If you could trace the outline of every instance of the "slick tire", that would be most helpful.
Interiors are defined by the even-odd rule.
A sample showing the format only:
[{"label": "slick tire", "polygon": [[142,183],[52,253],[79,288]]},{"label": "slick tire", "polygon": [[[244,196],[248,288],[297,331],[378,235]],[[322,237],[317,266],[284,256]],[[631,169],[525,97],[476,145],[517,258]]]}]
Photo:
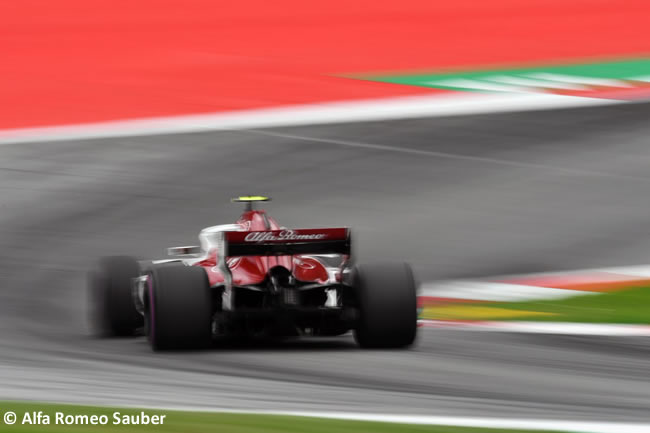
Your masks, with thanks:
[{"label": "slick tire", "polygon": [[91,273],[89,277],[89,285],[91,304],[91,319],[96,333],[103,336],[132,336],[138,328],[142,328],[144,320],[141,314],[136,310],[132,293],[132,279],[139,276],[139,264],[134,258],[126,256],[112,256],[101,259],[97,270]]},{"label": "slick tire", "polygon": [[155,266],[150,270],[145,301],[145,331],[153,350],[198,349],[209,347],[211,341],[212,309],[209,282],[206,274],[202,267],[184,266]]},{"label": "slick tire", "polygon": [[417,329],[417,310],[416,287],[411,267],[404,263],[391,263],[389,264],[376,264],[358,265],[353,272],[353,284],[359,313],[354,333],[357,343],[364,348],[402,348],[412,345],[415,340]]}]

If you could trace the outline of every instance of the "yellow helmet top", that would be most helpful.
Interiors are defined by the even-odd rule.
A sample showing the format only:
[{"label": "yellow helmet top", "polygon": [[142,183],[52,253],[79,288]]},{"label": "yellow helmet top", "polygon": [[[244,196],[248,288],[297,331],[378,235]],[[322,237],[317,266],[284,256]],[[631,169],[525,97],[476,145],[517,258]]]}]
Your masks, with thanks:
[{"label": "yellow helmet top", "polygon": [[266,201],[270,201],[271,199],[270,197],[260,196],[238,196],[240,197],[233,198],[232,197],[231,202],[251,202]]}]

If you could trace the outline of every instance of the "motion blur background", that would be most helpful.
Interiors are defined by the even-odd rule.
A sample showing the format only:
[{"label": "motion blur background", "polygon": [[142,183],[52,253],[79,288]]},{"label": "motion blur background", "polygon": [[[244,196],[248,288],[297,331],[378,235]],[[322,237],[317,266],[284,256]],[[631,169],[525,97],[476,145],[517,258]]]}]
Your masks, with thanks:
[{"label": "motion blur background", "polygon": [[[649,107],[650,9],[646,1],[552,0],[298,2],[129,1],[27,0],[0,3],[0,305],[0,398],[146,406],[305,410],[312,409],[425,414],[650,421],[649,337],[461,331],[452,326],[421,328],[419,344],[409,351],[360,351],[349,337],[293,342],[278,346],[217,349],[203,353],[153,354],[142,339],[95,340],[86,327],[85,273],[101,255],[120,253],[159,258],[167,246],[193,243],[201,227],[233,221],[241,210],[227,202],[232,195],[256,193],[274,197],[266,209],[285,226],[352,226],[360,260],[404,260],[412,264],[427,293],[426,313],[434,325],[447,319],[509,319],[464,312],[449,316],[435,310],[436,298],[455,299],[442,280],[505,282],[514,274],[520,286],[568,287],[563,273],[552,283],[534,283],[522,274],[645,264],[650,253]],[[648,324],[648,273],[642,266],[631,272],[579,272],[580,280],[612,297],[590,304],[512,305],[499,308],[557,314],[543,320]],[[256,126],[257,115],[296,106],[297,112],[339,102],[363,104],[365,121],[337,123],[284,118]],[[210,124],[234,113],[248,119],[246,128],[224,130]],[[157,118],[135,136],[126,136],[117,122]],[[411,116],[403,101],[425,101],[436,116]],[[196,113],[209,115],[199,123],[184,121],[170,131],[166,124]],[[457,100],[455,111],[440,109]],[[503,108],[515,100],[519,110]]]}]

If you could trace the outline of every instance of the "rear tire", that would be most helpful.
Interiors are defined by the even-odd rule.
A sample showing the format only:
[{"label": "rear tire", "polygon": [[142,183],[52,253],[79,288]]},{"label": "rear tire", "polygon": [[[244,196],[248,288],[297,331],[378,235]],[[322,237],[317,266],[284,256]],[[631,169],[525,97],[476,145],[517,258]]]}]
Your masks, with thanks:
[{"label": "rear tire", "polygon": [[95,329],[100,335],[111,336],[132,336],[137,329],[143,326],[143,317],[135,308],[132,292],[132,279],[139,276],[139,264],[134,258],[126,256],[113,256],[102,258],[99,263],[99,269],[89,275],[89,284],[92,313],[92,319]]},{"label": "rear tire", "polygon": [[361,347],[368,348],[397,348],[409,346],[414,342],[417,330],[417,310],[416,287],[412,271],[409,265],[403,263],[378,264],[358,265],[353,271],[353,282],[359,314],[354,334],[356,340]]},{"label": "rear tire", "polygon": [[212,309],[209,282],[206,274],[202,267],[186,266],[155,266],[149,275],[145,306],[145,329],[151,345],[154,350],[176,349],[194,349],[208,347],[211,341]]}]

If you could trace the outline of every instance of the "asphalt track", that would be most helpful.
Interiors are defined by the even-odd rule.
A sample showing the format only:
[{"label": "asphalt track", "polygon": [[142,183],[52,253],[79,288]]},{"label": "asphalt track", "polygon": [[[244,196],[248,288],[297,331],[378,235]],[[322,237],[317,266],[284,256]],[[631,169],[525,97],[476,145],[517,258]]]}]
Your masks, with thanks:
[{"label": "asphalt track", "polygon": [[649,104],[623,106],[279,129],[9,145],[0,145],[0,399],[50,400],[121,405],[294,410],[342,410],[368,412],[641,421],[650,421],[650,341],[646,338],[614,338],[515,334],[423,329],[417,346],[409,351],[360,351],[350,337],[219,348],[205,352],[153,354],[142,339],[96,339],[89,336],[85,314],[85,272],[100,255],[128,252],[143,257],[159,257],[167,246],[191,243],[201,227],[235,219],[240,209],[227,201],[234,194],[265,193],[274,197],[267,209],[287,227],[345,225],[354,226],[358,255],[363,261],[397,259],[411,262],[421,280],[643,263],[648,261],[650,243]]}]

